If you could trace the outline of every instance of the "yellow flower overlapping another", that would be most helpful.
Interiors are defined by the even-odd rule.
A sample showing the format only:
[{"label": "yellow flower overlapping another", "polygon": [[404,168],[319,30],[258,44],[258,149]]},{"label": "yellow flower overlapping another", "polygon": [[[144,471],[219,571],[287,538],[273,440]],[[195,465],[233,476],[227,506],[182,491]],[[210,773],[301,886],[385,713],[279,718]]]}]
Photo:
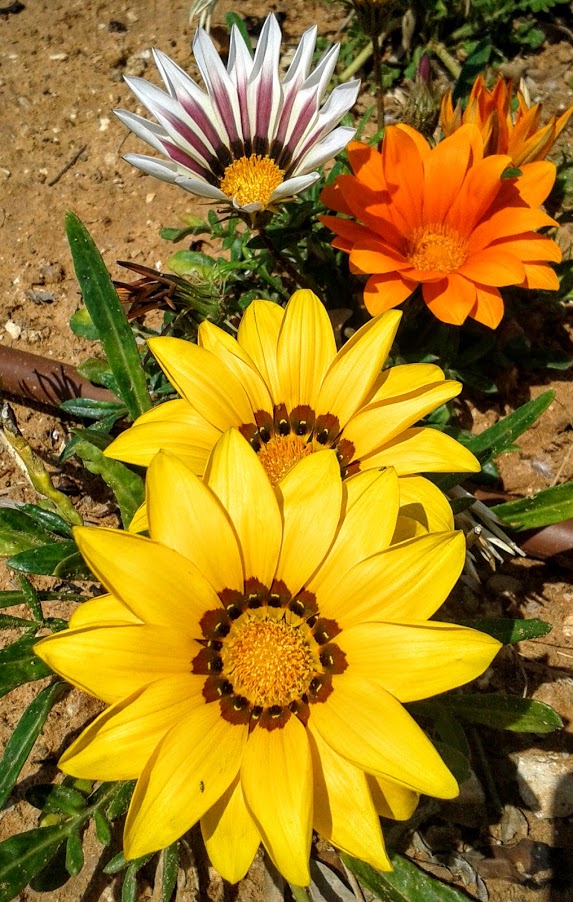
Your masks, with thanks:
[{"label": "yellow flower overlapping another", "polygon": [[146,479],[150,538],[103,528],[79,528],[73,532],[86,561],[110,594],[85,603],[73,614],[68,631],[42,639],[34,648],[55,672],[109,705],[66,751],[59,766],[73,776],[106,781],[138,779],[125,826],[124,851],[129,860],[169,845],[199,820],[211,862],[227,880],[238,881],[246,872],[261,841],[287,881],[308,885],[312,827],[336,846],[384,870],[389,868],[378,815],[409,818],[421,792],[447,799],[457,795],[457,783],[430,742],[402,705],[464,684],[485,670],[500,646],[496,640],[472,629],[429,620],[451,590],[464,564],[465,540],[459,532],[432,533],[392,546],[400,503],[399,481],[394,470],[367,470],[343,481],[335,452],[326,450],[306,457],[274,489],[255,450],[234,429],[217,440],[202,482],[181,459],[163,451],[153,459]]},{"label": "yellow flower overlapping another", "polygon": [[185,460],[197,475],[202,475],[211,450],[222,433],[232,427],[239,429],[256,451],[273,484],[278,483],[298,460],[325,448],[335,448],[343,476],[370,468],[393,466],[400,477],[423,472],[478,472],[478,460],[457,441],[435,429],[414,426],[421,418],[461,392],[461,383],[445,379],[441,368],[431,364],[400,365],[382,371],[402,314],[391,311],[368,322],[337,352],[333,330],[324,306],[311,291],[295,291],[285,309],[269,301],[256,300],[246,309],[236,339],[209,322],[200,325],[197,345],[168,336],[151,339],[148,345],[182,399],[165,402],[139,418],[105,450],[108,456],[146,467],[160,449],[168,450]]}]

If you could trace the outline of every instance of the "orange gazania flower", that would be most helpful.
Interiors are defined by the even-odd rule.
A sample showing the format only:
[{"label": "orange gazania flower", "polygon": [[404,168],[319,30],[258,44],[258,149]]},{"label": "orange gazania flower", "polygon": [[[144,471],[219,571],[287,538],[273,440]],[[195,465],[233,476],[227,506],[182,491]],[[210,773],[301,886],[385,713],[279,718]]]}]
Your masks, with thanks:
[{"label": "orange gazania flower", "polygon": [[440,125],[445,136],[450,135],[463,124],[473,123],[480,129],[484,144],[484,154],[509,154],[514,166],[520,167],[534,161],[544,160],[556,140],[568,123],[573,113],[573,106],[569,107],[560,117],[553,116],[545,126],[539,127],[542,105],[538,103],[531,105],[525,91],[517,91],[518,109],[512,116],[512,81],[500,77],[491,92],[486,86],[481,73],[473,84],[466,108],[463,113],[459,101],[454,109],[451,89],[444,95],[441,106]]},{"label": "orange gazania flower", "polygon": [[494,329],[499,324],[505,308],[498,287],[516,285],[529,288],[558,289],[558,279],[546,262],[560,262],[562,253],[554,241],[532,230],[557,223],[538,207],[549,193],[555,178],[555,165],[544,160],[532,163],[520,178],[501,178],[512,161],[508,155],[492,155],[484,158],[483,141],[478,127],[467,123],[432,149],[419,132],[403,124],[387,128],[381,153],[356,141],[349,146],[348,157],[355,175],[341,175],[320,195],[325,205],[360,221],[326,215],[320,219],[338,235],[332,245],[348,253],[353,272],[370,275],[365,287],[364,302],[372,316],[401,304],[421,283],[424,302],[439,320],[460,325],[469,316]]}]

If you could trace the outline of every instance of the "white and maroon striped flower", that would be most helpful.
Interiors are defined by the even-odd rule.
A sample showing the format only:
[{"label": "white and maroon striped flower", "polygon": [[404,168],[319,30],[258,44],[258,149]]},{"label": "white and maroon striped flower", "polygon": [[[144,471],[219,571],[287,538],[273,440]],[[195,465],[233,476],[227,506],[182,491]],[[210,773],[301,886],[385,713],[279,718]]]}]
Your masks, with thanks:
[{"label": "white and maroon striped flower", "polygon": [[198,28],[192,47],[207,92],[160,50],[153,53],[168,93],[139,78],[125,78],[130,89],[158,122],[152,122],[124,110],[115,111],[124,124],[168,160],[137,154],[127,154],[125,159],[144,172],[177,185],[194,194],[231,205],[240,212],[255,213],[301,193],[320,177],[316,169],[343,149],[355,134],[353,128],[335,127],[355,102],[359,85],[357,79],[335,87],[323,105],[322,101],[338,57],[338,44],[330,48],[311,73],[310,69],[317,31],[315,26],[304,32],[289,69],[281,80],[279,73],[281,34],[276,18],[271,13],[264,23],[254,57],[236,25],[232,28],[227,68],[222,62],[205,30]]}]

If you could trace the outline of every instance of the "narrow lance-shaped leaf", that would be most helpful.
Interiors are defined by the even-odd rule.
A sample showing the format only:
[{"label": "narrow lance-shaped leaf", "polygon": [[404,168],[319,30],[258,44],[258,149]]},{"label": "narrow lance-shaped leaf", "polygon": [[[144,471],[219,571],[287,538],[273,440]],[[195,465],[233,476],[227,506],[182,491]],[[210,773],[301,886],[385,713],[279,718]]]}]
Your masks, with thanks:
[{"label": "narrow lance-shaped leaf", "polygon": [[7,743],[0,764],[0,809],[9,797],[18,778],[20,772],[54,704],[62,695],[66,687],[63,682],[58,682],[44,688],[28,706]]},{"label": "narrow lance-shaped leaf", "polygon": [[459,890],[441,882],[423,871],[404,857],[394,853],[390,853],[393,872],[380,872],[369,865],[344,853],[339,854],[347,866],[358,878],[361,883],[383,902],[467,902],[468,896]]},{"label": "narrow lance-shaped leaf", "polygon": [[40,872],[53,858],[61,844],[66,840],[68,829],[64,824],[37,828],[11,837],[0,844],[0,902],[8,902],[17,897],[34,876]]},{"label": "narrow lance-shaped leaf", "polygon": [[479,458],[482,463],[496,456],[509,448],[515,440],[531,426],[551,404],[555,396],[555,392],[551,390],[543,393],[536,398],[528,402],[478,435],[463,443]]},{"label": "narrow lance-shaped leaf", "polygon": [[86,307],[97,330],[121,397],[133,420],[149,409],[151,404],[146,384],[146,380],[135,338],[99,251],[82,222],[72,212],[66,214],[66,229],[76,273]]},{"label": "narrow lance-shaped leaf", "polygon": [[408,710],[415,716],[435,718],[444,707],[454,715],[469,723],[478,723],[496,729],[502,729],[517,732],[548,733],[562,727],[563,723],[558,713],[550,706],[543,702],[516,696],[505,696],[493,694],[465,694],[463,695],[445,695],[438,698],[408,704]]},{"label": "narrow lance-shaped leaf", "polygon": [[142,478],[120,462],[104,456],[100,450],[88,441],[82,440],[75,445],[74,451],[82,460],[89,471],[101,476],[114,493],[119,507],[124,527],[128,527],[136,511],[143,502],[144,498],[144,487]]},{"label": "narrow lance-shaped leaf", "polygon": [[481,619],[464,620],[456,621],[461,625],[484,632],[506,645],[525,640],[539,638],[548,634],[552,630],[552,625],[545,621],[537,619],[530,619],[526,620],[520,619],[490,618],[479,618]]},{"label": "narrow lance-shaped leaf", "polygon": [[497,505],[492,510],[500,519],[513,528],[519,530],[544,527],[573,518],[573,483],[565,483],[541,491],[530,497]]}]

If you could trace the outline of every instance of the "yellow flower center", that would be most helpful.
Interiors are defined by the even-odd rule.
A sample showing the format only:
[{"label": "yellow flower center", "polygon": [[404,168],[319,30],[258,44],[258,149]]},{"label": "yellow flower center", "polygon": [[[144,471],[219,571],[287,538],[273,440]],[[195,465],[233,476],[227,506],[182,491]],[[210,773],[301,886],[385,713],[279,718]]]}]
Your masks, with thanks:
[{"label": "yellow flower center", "polygon": [[439,223],[434,223],[418,227],[410,237],[408,245],[407,256],[412,266],[419,270],[434,271],[447,273],[455,271],[463,264],[466,258],[467,242],[465,238],[460,235],[458,231],[450,226]]},{"label": "yellow flower center", "polygon": [[265,444],[261,445],[258,456],[266,471],[273,486],[278,484],[296,463],[303,458],[313,453],[314,448],[312,443],[292,433],[285,436],[275,435]]},{"label": "yellow flower center", "polygon": [[229,197],[233,199],[238,206],[242,207],[252,203],[261,204],[263,208],[268,206],[272,193],[284,182],[284,172],[268,157],[256,154],[249,157],[242,157],[229,165],[225,170],[224,176],[220,183],[221,190]]},{"label": "yellow flower center", "polygon": [[243,696],[252,704],[266,708],[273,706],[285,707],[306,692],[319,664],[311,646],[318,647],[305,624],[291,625],[283,619],[279,620],[247,615],[234,624],[231,634],[226,639],[221,655],[223,663],[223,675],[232,681],[234,692]]}]

